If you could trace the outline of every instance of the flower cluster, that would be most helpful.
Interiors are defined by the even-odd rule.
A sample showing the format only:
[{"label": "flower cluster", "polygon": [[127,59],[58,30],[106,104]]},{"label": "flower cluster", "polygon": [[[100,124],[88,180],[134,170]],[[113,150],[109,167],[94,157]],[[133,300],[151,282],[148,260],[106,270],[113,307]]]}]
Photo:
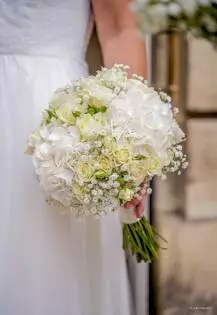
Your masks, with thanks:
[{"label": "flower cluster", "polygon": [[151,33],[156,33],[174,30],[188,31],[194,36],[204,38],[208,40],[213,44],[217,44],[217,0],[135,0],[132,4],[132,9],[136,14],[141,32],[144,34]]},{"label": "flower cluster", "polygon": [[187,166],[186,157],[183,152],[181,143],[185,136],[177,124],[171,105],[171,100],[165,93],[156,91],[141,78],[136,75],[128,79],[127,74],[127,67],[123,65],[116,65],[110,69],[104,68],[95,75],[83,78],[64,88],[57,90],[50,102],[48,109],[44,111],[42,123],[38,130],[29,136],[27,152],[31,154],[36,173],[50,203],[71,211],[80,216],[94,215],[98,216],[115,210],[121,205],[130,200],[139,192],[141,183],[147,182],[155,175],[165,177],[167,172],[179,172]]}]

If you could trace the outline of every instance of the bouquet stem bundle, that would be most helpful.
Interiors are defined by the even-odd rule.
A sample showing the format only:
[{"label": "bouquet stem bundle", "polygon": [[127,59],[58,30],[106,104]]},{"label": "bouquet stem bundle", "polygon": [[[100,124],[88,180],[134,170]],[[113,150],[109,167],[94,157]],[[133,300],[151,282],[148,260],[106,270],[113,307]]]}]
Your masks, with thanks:
[{"label": "bouquet stem bundle", "polygon": [[161,238],[164,242],[168,242],[159,235],[155,229],[153,228],[145,217],[143,217],[138,221],[131,224],[123,224],[123,248],[129,251],[131,254],[136,256],[137,262],[146,261],[144,262],[150,263],[156,258],[158,257],[158,253],[160,248],[159,238]]}]

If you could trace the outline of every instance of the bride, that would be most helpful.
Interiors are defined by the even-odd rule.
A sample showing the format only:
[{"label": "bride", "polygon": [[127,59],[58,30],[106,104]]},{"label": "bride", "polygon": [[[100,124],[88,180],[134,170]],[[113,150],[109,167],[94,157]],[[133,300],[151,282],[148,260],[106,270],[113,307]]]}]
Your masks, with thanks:
[{"label": "bride", "polygon": [[[135,314],[132,306],[124,255],[121,242],[121,226],[115,212],[99,220],[89,218],[81,221],[75,221],[69,216],[62,216],[47,209],[44,197],[40,190],[29,158],[24,155],[27,136],[40,122],[41,110],[45,108],[53,92],[58,88],[88,73],[85,61],[85,53],[90,25],[90,4],[92,6],[105,66],[109,67],[116,63],[130,64],[130,71],[146,76],[146,58],[144,44],[137,38],[134,19],[128,8],[128,0],[93,0],[92,4],[87,0],[0,0],[0,144],[0,206],[0,315],[126,315]],[[125,207],[136,206],[136,211],[140,213],[144,206],[144,201],[134,200]]]}]

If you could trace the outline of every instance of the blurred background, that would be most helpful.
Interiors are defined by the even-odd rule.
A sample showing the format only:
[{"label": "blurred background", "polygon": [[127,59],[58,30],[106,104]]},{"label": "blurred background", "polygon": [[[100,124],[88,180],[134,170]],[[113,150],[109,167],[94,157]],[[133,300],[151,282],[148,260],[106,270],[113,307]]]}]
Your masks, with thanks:
[{"label": "blurred background", "polygon": [[[149,315],[181,315],[196,314],[217,315],[217,254],[216,250],[217,230],[217,51],[209,42],[202,39],[197,39],[181,32],[171,32],[166,34],[152,36],[148,42],[149,66],[150,73],[149,78],[153,85],[166,91],[172,96],[175,105],[180,111],[178,118],[180,123],[187,134],[186,148],[189,160],[189,167],[183,176],[170,176],[166,181],[156,180],[153,184],[154,190],[151,201],[151,221],[162,235],[168,240],[167,250],[162,250],[158,261],[150,267],[150,308]],[[102,60],[96,34],[94,32],[87,53],[87,59],[92,73],[101,66]]]},{"label": "blurred background", "polygon": [[179,177],[175,176],[164,182],[160,181],[155,182],[155,193],[153,197],[153,208],[155,224],[168,241],[168,249],[161,252],[156,268],[156,289],[158,293],[158,314],[169,315],[208,314],[217,314],[217,253],[215,252],[217,236],[217,96],[217,52],[209,42],[180,33],[173,33],[165,35],[157,36],[153,39],[153,54],[155,62],[153,66],[154,82],[157,86],[165,88],[173,98],[174,102],[180,111],[179,121],[187,135],[186,148],[189,160],[189,167],[183,176]]}]

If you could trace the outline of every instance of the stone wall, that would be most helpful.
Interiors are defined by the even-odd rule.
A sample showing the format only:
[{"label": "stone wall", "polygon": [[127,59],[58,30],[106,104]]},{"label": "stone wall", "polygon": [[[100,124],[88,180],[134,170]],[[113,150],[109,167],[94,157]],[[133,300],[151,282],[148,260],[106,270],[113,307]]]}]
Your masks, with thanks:
[{"label": "stone wall", "polygon": [[[177,185],[176,180],[173,176],[166,182],[156,181],[155,201],[154,203],[157,220],[157,226],[160,231],[168,240],[168,249],[161,252],[158,267],[160,295],[159,314],[164,315],[175,315],[200,314],[213,315],[217,314],[217,254],[215,250],[217,237],[217,114],[217,53],[209,44],[204,41],[190,38],[188,44],[188,64],[184,65],[185,77],[187,84],[185,111],[185,124],[188,138],[187,145],[190,165],[185,175]],[[158,45],[158,58],[162,61],[159,55],[165,51],[165,43],[162,39]],[[161,83],[166,73],[160,73]]]}]

